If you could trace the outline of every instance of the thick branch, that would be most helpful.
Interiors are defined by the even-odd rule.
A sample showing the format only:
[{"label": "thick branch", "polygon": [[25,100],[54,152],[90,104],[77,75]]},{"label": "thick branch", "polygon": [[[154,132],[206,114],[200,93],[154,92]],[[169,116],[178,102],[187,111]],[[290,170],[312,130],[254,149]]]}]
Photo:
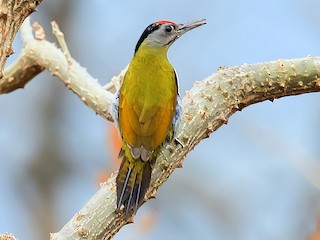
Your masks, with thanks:
[{"label": "thick branch", "polygon": [[[287,96],[320,91],[320,57],[307,57],[301,59],[285,60],[249,65],[244,65],[239,67],[221,68],[213,75],[202,81],[196,82],[194,86],[186,95],[183,100],[183,118],[178,133],[178,137],[184,147],[173,143],[166,145],[158,158],[152,176],[151,185],[146,198],[154,197],[157,190],[168,178],[175,168],[182,166],[182,162],[185,157],[202,139],[206,138],[223,124],[227,123],[228,118],[236,111],[255,103]],[[80,99],[96,112],[107,119],[111,118],[107,111],[111,103],[112,93],[106,90],[94,79],[70,56],[60,31],[55,29],[59,41],[63,48],[63,52],[45,40],[41,33],[36,40],[29,34],[24,37],[25,45],[21,58],[25,58],[29,65],[36,63],[41,67],[47,69],[53,74],[58,76],[66,85],[70,89],[78,95]],[[132,219],[125,219],[123,213],[115,213],[116,203],[115,176],[112,176],[80,211],[57,233],[51,235],[51,239],[111,239],[120,228],[126,224],[132,222]],[[107,85],[106,89],[116,89],[123,78],[124,72],[120,76],[113,79],[112,83]],[[9,71],[6,77],[11,77]],[[27,32],[28,26],[23,29]]]},{"label": "thick branch", "polygon": [[[69,56],[68,62],[64,53],[53,44],[45,40],[44,32],[42,28],[38,23],[34,24],[35,34],[36,38],[33,37],[29,19],[26,20],[21,29],[24,47],[18,59],[10,66],[5,71],[3,82],[0,81],[0,93],[4,93],[12,91],[19,87],[23,87],[30,79],[40,73],[43,69],[47,69],[51,74],[57,76],[65,83],[66,87],[76,93],[83,102],[98,114],[109,120],[113,120],[108,112],[113,96],[113,93],[107,91],[100,85],[96,79],[89,75],[85,68],[81,67],[76,61]],[[117,79],[118,83],[123,77],[124,71]],[[33,71],[29,73],[28,69],[33,69]],[[56,33],[58,36],[60,33]]]},{"label": "thick branch", "polygon": [[0,30],[1,28],[0,35],[0,80],[3,75],[3,71],[7,58],[13,53],[12,46],[13,41],[15,36],[26,17],[30,15],[35,10],[36,6],[42,2],[42,0],[0,0]]},{"label": "thick branch", "polygon": [[[178,136],[184,147],[172,143],[167,145],[158,159],[152,175],[151,186],[147,194],[148,198],[155,196],[157,190],[167,179],[176,167],[181,166],[184,158],[201,140],[208,137],[210,133],[218,129],[222,124],[227,123],[228,118],[236,111],[255,103],[291,95],[320,91],[320,57],[308,57],[303,59],[285,60],[280,60],[273,62],[250,65],[245,65],[238,67],[222,68],[216,73],[204,80],[196,83],[183,99],[183,105],[184,113]],[[115,176],[112,176],[101,188],[75,217],[68,222],[59,233],[52,235],[52,239],[75,239],[81,237],[88,239],[111,239],[116,232],[124,225],[130,223],[132,219],[126,220],[123,213],[115,214],[116,205]]]},{"label": "thick branch", "polygon": [[43,67],[36,63],[33,58],[28,57],[29,53],[24,50],[22,50],[22,52],[20,56],[16,59],[14,63],[12,64],[7,68],[6,69],[4,73],[4,77],[0,80],[1,81],[0,88],[0,93],[8,93],[18,88],[22,88],[32,79],[37,75],[44,70],[44,67]]}]

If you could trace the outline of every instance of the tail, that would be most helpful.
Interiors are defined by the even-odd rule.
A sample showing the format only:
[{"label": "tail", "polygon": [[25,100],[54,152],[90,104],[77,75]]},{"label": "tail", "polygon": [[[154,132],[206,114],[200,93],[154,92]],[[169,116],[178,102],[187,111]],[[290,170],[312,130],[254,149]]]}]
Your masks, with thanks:
[{"label": "tail", "polygon": [[146,191],[150,185],[150,181],[152,168],[150,161],[143,162],[140,158],[135,160],[135,159],[126,157],[124,153],[123,158],[116,181],[117,187],[117,210],[118,212],[123,204],[124,204],[126,217],[133,209],[134,215],[143,202]]}]

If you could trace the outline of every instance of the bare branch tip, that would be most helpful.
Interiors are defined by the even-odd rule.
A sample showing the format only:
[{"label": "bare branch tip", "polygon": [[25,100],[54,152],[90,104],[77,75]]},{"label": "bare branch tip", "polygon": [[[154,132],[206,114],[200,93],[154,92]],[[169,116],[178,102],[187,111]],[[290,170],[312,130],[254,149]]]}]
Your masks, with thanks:
[{"label": "bare branch tip", "polygon": [[64,37],[63,31],[62,33],[58,24],[56,23],[58,22],[53,21],[51,21],[52,33],[57,37]]},{"label": "bare branch tip", "polygon": [[39,22],[34,22],[32,25],[33,28],[35,33],[35,38],[38,40],[44,40],[45,38],[45,31],[44,29]]},{"label": "bare branch tip", "polygon": [[64,33],[60,30],[59,25],[54,21],[51,22],[52,32],[56,37],[59,43],[64,54],[69,65],[69,66],[72,65],[73,62],[64,37]]}]

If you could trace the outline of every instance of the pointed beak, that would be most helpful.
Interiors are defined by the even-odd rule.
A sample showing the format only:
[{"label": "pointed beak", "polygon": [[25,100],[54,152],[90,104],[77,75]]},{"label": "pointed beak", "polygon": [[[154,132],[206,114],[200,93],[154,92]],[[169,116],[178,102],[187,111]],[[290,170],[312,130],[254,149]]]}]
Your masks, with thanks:
[{"label": "pointed beak", "polygon": [[177,33],[178,37],[182,36],[183,34],[193,29],[201,26],[207,23],[206,20],[207,19],[200,19],[202,20],[198,20],[194,21],[181,24],[178,24],[178,26]]}]

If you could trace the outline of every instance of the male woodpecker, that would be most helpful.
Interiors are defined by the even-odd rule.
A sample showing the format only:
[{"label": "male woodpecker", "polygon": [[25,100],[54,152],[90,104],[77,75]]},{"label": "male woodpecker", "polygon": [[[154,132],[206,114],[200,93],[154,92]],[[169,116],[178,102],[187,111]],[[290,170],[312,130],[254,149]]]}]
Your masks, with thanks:
[{"label": "male woodpecker", "polygon": [[178,86],[178,80],[174,69],[167,58],[167,52],[170,46],[181,36],[188,31],[206,23],[204,19],[202,20],[181,24],[163,20],[150,24],[143,32],[135,48],[135,52],[126,73],[121,87],[115,98],[111,111],[119,130],[122,140],[122,147],[119,155],[123,158],[116,181],[117,187],[117,212],[124,204],[126,216],[132,211],[135,213],[142,203],[147,189],[150,183],[152,168],[162,146],[165,141],[172,141],[180,116],[180,112]]}]

